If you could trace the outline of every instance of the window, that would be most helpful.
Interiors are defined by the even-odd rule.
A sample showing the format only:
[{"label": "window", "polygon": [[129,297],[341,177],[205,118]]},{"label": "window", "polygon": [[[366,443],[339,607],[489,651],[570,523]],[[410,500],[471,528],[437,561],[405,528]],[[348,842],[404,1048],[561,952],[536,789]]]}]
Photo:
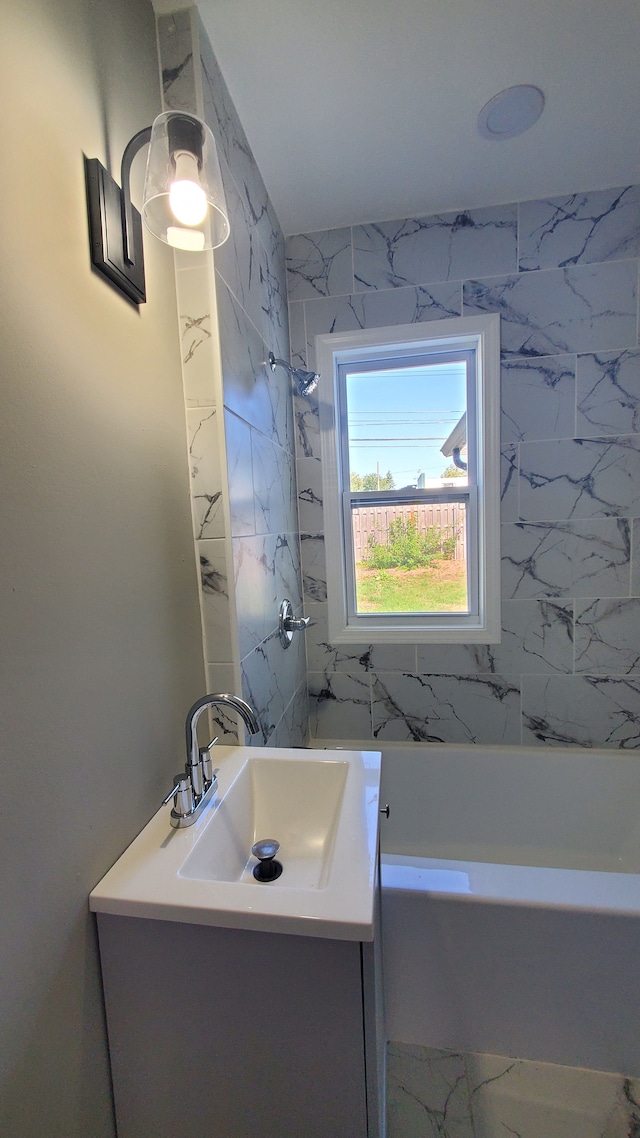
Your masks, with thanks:
[{"label": "window", "polygon": [[427,324],[316,336],[322,450],[330,640],[335,643],[420,642],[498,642],[500,638],[499,545],[499,316],[453,318]]}]

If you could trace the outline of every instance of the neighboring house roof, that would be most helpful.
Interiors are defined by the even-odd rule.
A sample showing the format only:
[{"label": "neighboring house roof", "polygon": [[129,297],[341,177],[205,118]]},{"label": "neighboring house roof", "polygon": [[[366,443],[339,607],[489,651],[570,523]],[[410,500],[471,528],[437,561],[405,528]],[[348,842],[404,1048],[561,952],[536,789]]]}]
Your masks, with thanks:
[{"label": "neighboring house roof", "polygon": [[466,413],[465,411],[441,448],[441,453],[446,457],[452,456],[454,449],[462,450],[465,447],[467,439],[466,432]]}]

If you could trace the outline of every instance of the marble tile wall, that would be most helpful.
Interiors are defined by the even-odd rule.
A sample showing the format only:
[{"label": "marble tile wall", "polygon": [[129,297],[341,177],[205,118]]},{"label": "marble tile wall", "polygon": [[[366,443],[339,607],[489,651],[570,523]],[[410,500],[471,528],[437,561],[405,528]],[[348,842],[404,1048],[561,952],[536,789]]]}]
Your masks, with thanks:
[{"label": "marble tile wall", "polygon": [[314,619],[308,637],[311,736],[328,738],[634,747],[640,744],[640,353],[638,334],[638,259],[640,252],[640,187],[634,186],[558,198],[294,236],[286,240],[291,351],[299,365],[315,368],[315,334],[495,312],[501,315],[502,575],[502,641],[496,645],[335,646],[328,642],[325,549],[318,408],[312,397],[295,401],[301,543],[305,612]]},{"label": "marble tile wall", "polygon": [[[194,537],[200,566],[203,630],[210,689],[241,692],[257,712],[265,745],[302,745],[306,740],[308,717],[304,641],[297,637],[285,653],[277,635],[279,603],[288,596],[298,616],[302,611],[301,565],[296,502],[294,426],[291,384],[282,368],[273,373],[264,365],[270,349],[279,357],[287,356],[289,339],[283,235],[196,8],[188,8],[158,19],[158,29],[165,108],[192,111],[206,120],[216,140],[231,223],[231,238],[210,257],[177,253],[176,260],[192,482]],[[226,738],[235,738],[234,718],[217,717],[216,728]]]},{"label": "marble tile wall", "polygon": [[490,1055],[440,1051],[413,1045],[390,1043],[388,1047],[387,1108],[388,1138],[496,1138],[514,1134],[521,1138],[635,1138],[640,1129],[640,1081],[621,1075]]}]

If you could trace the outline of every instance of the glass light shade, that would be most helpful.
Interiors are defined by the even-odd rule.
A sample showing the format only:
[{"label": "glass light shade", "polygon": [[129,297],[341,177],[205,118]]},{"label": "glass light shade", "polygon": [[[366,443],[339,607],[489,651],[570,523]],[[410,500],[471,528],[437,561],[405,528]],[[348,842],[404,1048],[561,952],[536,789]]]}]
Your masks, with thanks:
[{"label": "glass light shade", "polygon": [[194,251],[213,249],[224,243],[229,235],[230,228],[216,145],[211,130],[198,117],[182,112],[171,111],[160,114],[152,124],[141,212],[146,227],[163,242],[178,248]]}]

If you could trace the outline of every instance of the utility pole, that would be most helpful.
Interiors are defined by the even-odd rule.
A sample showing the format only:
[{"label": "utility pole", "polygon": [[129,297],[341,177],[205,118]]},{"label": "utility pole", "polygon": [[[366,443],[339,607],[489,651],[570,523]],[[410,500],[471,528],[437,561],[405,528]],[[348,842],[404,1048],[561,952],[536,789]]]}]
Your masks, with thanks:
[{"label": "utility pole", "polygon": [[376,464],[377,482],[377,489],[379,492],[380,488],[380,465],[378,460]]}]

